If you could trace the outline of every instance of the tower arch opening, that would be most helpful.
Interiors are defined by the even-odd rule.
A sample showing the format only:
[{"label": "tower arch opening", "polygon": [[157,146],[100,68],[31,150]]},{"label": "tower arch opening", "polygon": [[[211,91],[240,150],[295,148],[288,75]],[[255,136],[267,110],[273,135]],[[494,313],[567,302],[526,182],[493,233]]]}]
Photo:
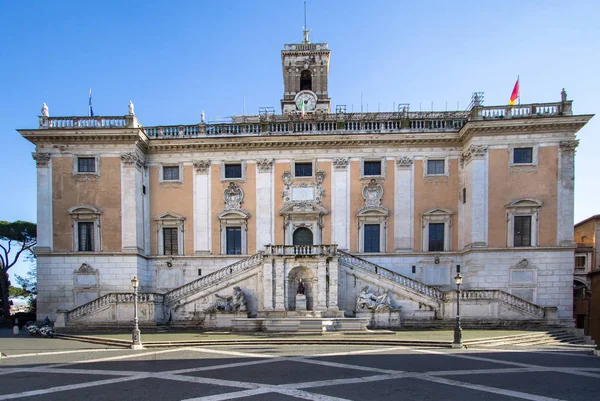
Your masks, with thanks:
[{"label": "tower arch opening", "polygon": [[311,90],[312,92],[312,75],[311,71],[307,69],[308,70],[304,70],[301,72],[300,81],[300,90]]}]

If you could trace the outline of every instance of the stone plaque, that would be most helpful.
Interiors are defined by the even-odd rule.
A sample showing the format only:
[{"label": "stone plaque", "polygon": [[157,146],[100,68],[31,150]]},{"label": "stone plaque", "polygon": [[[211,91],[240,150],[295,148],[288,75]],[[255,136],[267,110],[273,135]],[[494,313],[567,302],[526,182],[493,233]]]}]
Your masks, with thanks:
[{"label": "stone plaque", "polygon": [[448,285],[450,282],[450,275],[449,273],[450,269],[445,265],[433,265],[429,266],[423,266],[423,283],[430,285]]},{"label": "stone plaque", "polygon": [[183,270],[177,269],[158,269],[157,274],[157,288],[175,288],[183,285],[184,278],[183,275]]},{"label": "stone plaque", "polygon": [[308,187],[296,187],[292,188],[292,200],[295,201],[310,200],[314,200],[314,188]]},{"label": "stone plaque", "polygon": [[76,275],[77,285],[82,286],[97,286],[97,276],[94,274],[78,274]]},{"label": "stone plaque", "polygon": [[511,271],[511,283],[534,283],[535,281],[534,275],[534,271],[530,270],[515,270]]}]

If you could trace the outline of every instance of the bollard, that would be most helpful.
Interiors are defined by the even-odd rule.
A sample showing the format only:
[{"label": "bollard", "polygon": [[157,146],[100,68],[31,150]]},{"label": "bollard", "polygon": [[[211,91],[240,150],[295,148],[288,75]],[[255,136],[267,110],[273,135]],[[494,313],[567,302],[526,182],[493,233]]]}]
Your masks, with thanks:
[{"label": "bollard", "polygon": [[19,329],[18,322],[18,318],[16,318],[14,324],[13,331],[13,335],[19,335]]}]

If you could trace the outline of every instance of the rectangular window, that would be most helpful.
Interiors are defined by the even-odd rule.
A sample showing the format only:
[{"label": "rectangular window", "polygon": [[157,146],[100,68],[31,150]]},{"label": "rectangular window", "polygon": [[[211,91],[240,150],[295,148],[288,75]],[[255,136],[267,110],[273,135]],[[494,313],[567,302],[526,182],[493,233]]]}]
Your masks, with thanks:
[{"label": "rectangular window", "polygon": [[178,181],[180,177],[179,172],[179,166],[163,166],[163,181]]},{"label": "rectangular window", "polygon": [[429,245],[428,250],[431,252],[437,252],[444,251],[444,229],[445,223],[429,223]]},{"label": "rectangular window", "polygon": [[427,174],[430,175],[443,175],[445,172],[445,161],[443,160],[428,160],[427,163]]},{"label": "rectangular window", "polygon": [[363,175],[366,176],[381,176],[381,161],[364,161],[363,166]]},{"label": "rectangular window", "polygon": [[529,147],[525,148],[514,148],[513,151],[513,164],[529,164],[533,163],[533,148]]},{"label": "rectangular window", "polygon": [[465,204],[466,202],[466,188],[463,188],[462,193],[462,203]]},{"label": "rectangular window", "polygon": [[94,222],[78,222],[78,250],[81,251],[94,252]]},{"label": "rectangular window", "polygon": [[238,255],[242,254],[241,237],[241,227],[226,227],[226,251],[228,255]]},{"label": "rectangular window", "polygon": [[225,167],[225,178],[227,179],[231,179],[242,178],[242,165],[238,163],[239,164],[226,164]]},{"label": "rectangular window", "polygon": [[312,163],[295,163],[295,177],[312,177]]},{"label": "rectangular window", "polygon": [[514,246],[517,247],[527,246],[531,246],[531,216],[514,216]]},{"label": "rectangular window", "polygon": [[584,256],[576,256],[575,259],[575,267],[578,268],[585,268],[586,264],[586,257]]},{"label": "rectangular window", "polygon": [[364,252],[380,252],[380,224],[366,224],[364,227]]},{"label": "rectangular window", "polygon": [[95,173],[96,169],[95,165],[97,160],[93,157],[80,157],[77,159],[78,165],[78,169],[76,170],[80,173]]},{"label": "rectangular window", "polygon": [[178,235],[177,228],[163,228],[163,251],[164,255],[178,255],[179,251],[178,250]]}]

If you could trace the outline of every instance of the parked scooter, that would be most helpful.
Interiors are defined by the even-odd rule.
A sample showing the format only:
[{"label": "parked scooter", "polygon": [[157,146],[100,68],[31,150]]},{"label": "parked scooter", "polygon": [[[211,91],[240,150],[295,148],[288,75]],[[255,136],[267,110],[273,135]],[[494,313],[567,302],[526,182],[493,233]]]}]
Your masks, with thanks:
[{"label": "parked scooter", "polygon": [[36,324],[33,324],[26,326],[26,330],[33,336],[38,336],[46,338],[52,338],[55,336],[55,332],[53,328],[48,325],[40,326],[39,328]]}]

